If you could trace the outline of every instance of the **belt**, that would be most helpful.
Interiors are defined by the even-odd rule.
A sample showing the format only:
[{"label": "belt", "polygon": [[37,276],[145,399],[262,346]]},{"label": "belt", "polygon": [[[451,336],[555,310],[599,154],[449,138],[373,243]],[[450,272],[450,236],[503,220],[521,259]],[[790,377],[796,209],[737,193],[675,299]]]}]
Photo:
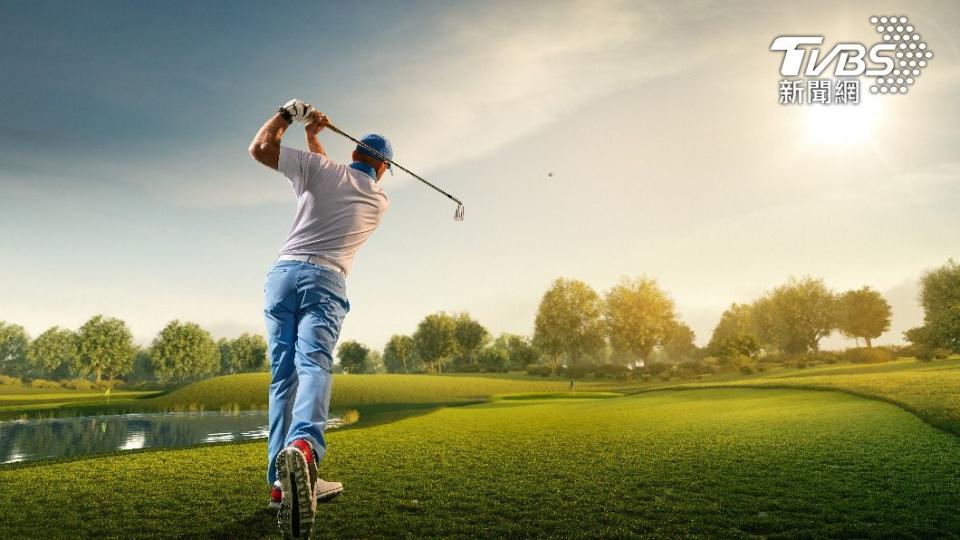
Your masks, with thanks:
[{"label": "belt", "polygon": [[315,255],[294,255],[287,254],[279,256],[278,260],[284,260],[304,262],[317,266],[319,266],[333,270],[345,278],[345,273],[337,266],[333,263],[326,260]]}]

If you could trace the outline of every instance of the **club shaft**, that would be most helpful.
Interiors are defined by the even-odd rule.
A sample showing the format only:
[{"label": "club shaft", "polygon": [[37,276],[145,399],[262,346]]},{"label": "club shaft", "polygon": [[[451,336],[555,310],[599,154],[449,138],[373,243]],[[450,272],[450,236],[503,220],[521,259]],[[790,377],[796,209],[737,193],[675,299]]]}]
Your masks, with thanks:
[{"label": "club shaft", "polygon": [[387,157],[373,148],[338,128],[334,125],[328,122],[325,127],[341,135],[357,144],[367,150],[371,152],[378,158],[388,162],[419,180],[430,187],[444,195],[453,201],[461,205],[463,204],[460,200],[418,175]]}]

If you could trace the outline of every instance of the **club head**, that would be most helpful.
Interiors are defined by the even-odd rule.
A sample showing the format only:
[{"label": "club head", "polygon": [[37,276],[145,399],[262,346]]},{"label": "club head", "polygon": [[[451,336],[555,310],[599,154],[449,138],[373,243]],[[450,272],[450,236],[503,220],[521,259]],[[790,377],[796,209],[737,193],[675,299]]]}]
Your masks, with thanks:
[{"label": "club head", "polygon": [[459,222],[463,221],[464,217],[464,207],[462,204],[458,204],[457,209],[455,210],[454,221]]}]

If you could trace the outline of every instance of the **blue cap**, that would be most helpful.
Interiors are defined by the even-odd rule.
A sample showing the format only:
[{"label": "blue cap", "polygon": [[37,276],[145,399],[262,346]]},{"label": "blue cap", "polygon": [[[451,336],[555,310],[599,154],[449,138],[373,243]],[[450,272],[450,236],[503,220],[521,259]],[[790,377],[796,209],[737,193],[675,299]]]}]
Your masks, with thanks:
[{"label": "blue cap", "polygon": [[[364,144],[372,148],[384,156],[391,159],[393,158],[393,149],[389,140],[378,134],[369,134],[364,136],[361,140]],[[360,153],[371,157],[375,159],[382,159],[371,152],[359,144],[355,150]]]}]

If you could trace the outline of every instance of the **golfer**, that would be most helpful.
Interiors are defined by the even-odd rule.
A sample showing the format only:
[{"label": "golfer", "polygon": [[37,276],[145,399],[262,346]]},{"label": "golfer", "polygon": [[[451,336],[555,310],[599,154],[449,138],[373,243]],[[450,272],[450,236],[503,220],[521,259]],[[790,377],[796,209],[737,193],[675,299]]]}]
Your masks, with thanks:
[{"label": "golfer", "polygon": [[[270,508],[278,508],[278,523],[286,537],[309,536],[318,500],[328,500],[343,491],[342,483],[320,480],[316,471],[327,450],[324,436],[331,394],[333,356],[343,320],[350,308],[345,286],[355,253],[377,228],[390,202],[378,182],[390,165],[359,144],[348,167],[330,160],[316,136],[328,123],[328,117],[296,98],[285,105],[261,127],[248,150],[255,160],[287,177],[298,200],[294,221],[276,263],[266,276],[264,309],[272,374],[269,390],[269,426],[267,480],[271,489]],[[309,153],[280,145],[285,131],[294,122],[304,123]],[[362,138],[363,143],[391,160],[394,154],[389,140],[373,133]]]}]

